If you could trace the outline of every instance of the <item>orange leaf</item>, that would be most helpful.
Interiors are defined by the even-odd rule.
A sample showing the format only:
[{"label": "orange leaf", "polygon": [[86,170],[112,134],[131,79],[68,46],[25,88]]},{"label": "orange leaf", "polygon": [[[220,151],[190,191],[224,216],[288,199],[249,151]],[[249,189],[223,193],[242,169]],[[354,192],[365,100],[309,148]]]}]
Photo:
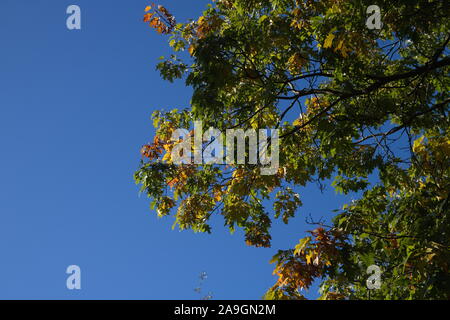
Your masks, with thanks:
[{"label": "orange leaf", "polygon": [[144,17],[144,22],[149,22],[152,17],[153,17],[153,13],[147,13],[149,14],[145,14]]},{"label": "orange leaf", "polygon": [[192,56],[194,52],[195,48],[194,44],[193,46],[192,44],[188,49],[188,51],[190,54]]}]

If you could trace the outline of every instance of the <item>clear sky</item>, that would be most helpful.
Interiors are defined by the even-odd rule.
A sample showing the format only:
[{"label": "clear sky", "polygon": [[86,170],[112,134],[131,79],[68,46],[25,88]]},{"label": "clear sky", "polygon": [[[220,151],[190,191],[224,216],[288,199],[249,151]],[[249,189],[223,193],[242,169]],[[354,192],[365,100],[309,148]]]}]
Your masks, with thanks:
[{"label": "clear sky", "polygon": [[[156,109],[184,108],[188,105],[191,91],[181,82],[171,84],[160,79],[155,67],[158,57],[168,54],[167,40],[142,22],[143,10],[149,1],[63,0],[0,0],[0,299],[198,299],[202,297],[193,290],[198,285],[200,272],[206,271],[209,276],[204,285],[204,294],[211,290],[215,299],[259,299],[275,280],[272,274],[273,267],[268,262],[278,249],[292,248],[305,234],[307,215],[326,218],[346,200],[329,190],[322,195],[315,186],[300,191],[304,206],[288,227],[277,220],[273,227],[273,249],[247,248],[241,232],[230,235],[219,217],[215,219],[212,236],[171,229],[173,218],[158,219],[144,196],[140,197],[132,175],[139,165],[141,146],[154,138],[150,115]],[[160,1],[181,21],[199,16],[208,1]],[[82,290],[69,291],[66,287],[66,267],[73,264],[80,265],[82,274]],[[82,29],[70,31],[66,28],[66,8],[73,3],[81,7]],[[311,291],[309,297],[317,296]]]}]

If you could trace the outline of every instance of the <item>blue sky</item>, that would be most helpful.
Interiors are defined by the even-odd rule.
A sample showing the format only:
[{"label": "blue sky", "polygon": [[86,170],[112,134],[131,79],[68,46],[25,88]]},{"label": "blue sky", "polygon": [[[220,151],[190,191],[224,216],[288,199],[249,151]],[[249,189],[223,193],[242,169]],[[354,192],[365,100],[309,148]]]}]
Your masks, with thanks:
[{"label": "blue sky", "polygon": [[[172,218],[161,220],[150,210],[148,199],[139,196],[138,189],[133,180],[133,174],[139,165],[141,146],[153,138],[150,116],[155,109],[183,108],[188,106],[191,91],[180,82],[172,84],[161,80],[155,69],[158,57],[168,54],[167,39],[158,35],[141,21],[147,1],[66,0],[0,0],[0,289],[0,299],[201,299],[195,290],[200,272],[206,271],[209,276],[204,285],[204,294],[211,290],[215,299],[259,299],[275,280],[272,274],[273,267],[268,262],[277,250],[293,247],[306,231],[305,218],[311,213],[315,217],[327,217],[346,200],[330,190],[322,195],[314,185],[300,192],[305,205],[288,227],[277,220],[273,227],[273,249],[260,249],[247,247],[240,232],[230,235],[219,218],[214,220],[213,235],[195,234],[189,231],[181,232],[171,229]],[[199,16],[207,1],[161,1],[181,21]],[[71,264],[80,265],[82,272],[82,290],[67,291],[65,269]],[[66,8],[73,3],[82,9],[82,30],[70,31],[66,28]]]}]

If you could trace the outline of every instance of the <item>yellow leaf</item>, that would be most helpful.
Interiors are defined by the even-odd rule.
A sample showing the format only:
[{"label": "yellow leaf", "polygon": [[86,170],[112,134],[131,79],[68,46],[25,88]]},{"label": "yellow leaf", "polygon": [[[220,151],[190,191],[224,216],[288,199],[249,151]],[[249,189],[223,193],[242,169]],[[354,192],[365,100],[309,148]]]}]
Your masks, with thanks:
[{"label": "yellow leaf", "polygon": [[413,152],[417,153],[423,150],[424,149],[423,142],[425,137],[423,136],[418,139],[414,141],[413,148]]},{"label": "yellow leaf", "polygon": [[311,240],[311,237],[307,237],[302,239],[299,241],[299,245],[298,243],[295,248],[294,255],[298,255],[304,253],[304,251],[306,247]]},{"label": "yellow leaf", "polygon": [[187,180],[188,176],[188,175],[184,170],[183,172],[182,170],[180,179],[183,180]]},{"label": "yellow leaf", "polygon": [[145,9],[145,12],[147,12],[151,10],[153,8],[151,6],[147,6]]},{"label": "yellow leaf", "polygon": [[243,177],[244,175],[244,174],[243,170],[239,169],[237,169],[232,173],[232,177],[235,179],[239,179]]},{"label": "yellow leaf", "polygon": [[419,189],[424,189],[426,186],[422,181],[419,181]]},{"label": "yellow leaf", "polygon": [[197,24],[201,25],[202,24],[205,22],[205,17],[204,16],[200,16],[197,22]]},{"label": "yellow leaf", "polygon": [[324,43],[324,48],[330,48],[332,45],[333,39],[334,41],[335,35],[333,33],[329,33]]},{"label": "yellow leaf", "polygon": [[296,119],[293,123],[294,126],[300,126],[304,123],[303,118],[301,115],[300,117]]},{"label": "yellow leaf", "polygon": [[195,48],[196,47],[192,44],[188,49],[188,51],[190,54],[192,56],[194,52]]},{"label": "yellow leaf", "polygon": [[258,120],[259,119],[253,118],[250,122],[251,127],[254,129],[258,129],[259,125]]},{"label": "yellow leaf", "polygon": [[171,152],[166,152],[166,153],[163,158],[162,161],[171,162],[172,158],[171,157]]}]

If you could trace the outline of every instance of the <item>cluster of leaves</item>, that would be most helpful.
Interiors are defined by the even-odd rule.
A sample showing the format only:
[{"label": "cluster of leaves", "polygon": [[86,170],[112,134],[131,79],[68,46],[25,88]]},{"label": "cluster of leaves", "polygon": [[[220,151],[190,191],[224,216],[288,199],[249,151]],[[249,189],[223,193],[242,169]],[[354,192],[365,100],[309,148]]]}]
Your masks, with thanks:
[{"label": "cluster of leaves", "polygon": [[[366,28],[366,8],[374,3],[368,0],[218,0],[211,4],[199,19],[184,24],[166,23],[169,43],[175,53],[157,66],[163,78],[168,80],[183,79],[193,90],[190,108],[153,114],[156,135],[155,140],[142,149],[142,164],[134,179],[152,199],[152,205],[161,217],[175,212],[175,223],[179,228],[211,233],[209,219],[214,214],[220,214],[232,232],[236,227],[244,229],[247,245],[270,247],[270,226],[279,217],[287,224],[302,204],[296,190],[302,186],[334,180],[333,187],[340,193],[359,192],[363,196],[339,210],[330,225],[321,224],[294,249],[279,252],[274,258],[279,279],[265,297],[275,299],[301,299],[314,280],[323,278],[322,299],[363,299],[369,296],[366,284],[368,266],[375,264],[383,268],[382,288],[370,294],[376,298],[429,298],[448,299],[450,290],[449,255],[450,250],[449,193],[449,70],[448,44],[450,39],[449,3],[442,0],[421,0],[377,1],[382,10],[383,29],[377,31]],[[215,127],[223,132],[232,128],[279,128],[281,132],[280,161],[281,167],[274,176],[261,176],[257,165],[173,165],[170,153],[181,140],[172,138],[173,128],[191,128],[193,120],[202,120],[204,127]],[[376,177],[373,184],[369,184],[369,176]],[[203,141],[204,148],[211,142]]]},{"label": "cluster of leaves", "polygon": [[[329,231],[321,227],[309,232],[312,235],[301,239],[294,249],[282,251],[281,249],[272,259],[270,263],[276,263],[276,267],[273,273],[279,276],[277,283],[265,294],[265,299],[290,299],[294,298],[301,299],[300,290],[308,289],[312,284],[316,278],[321,277],[332,270],[337,260],[341,259],[341,252],[348,249],[349,246],[342,231],[335,230]],[[339,297],[344,298],[344,295],[334,292],[332,293],[328,292],[327,293],[337,299]]]},{"label": "cluster of leaves", "polygon": [[[323,299],[366,298],[370,296],[376,299],[448,299],[450,256],[449,208],[450,172],[450,138],[447,132],[446,136],[428,136],[428,144],[423,144],[424,136],[414,142],[415,163],[407,169],[392,165],[386,167],[382,174],[380,183],[365,192],[362,198],[348,205],[334,218],[334,224],[326,229],[319,228],[312,233],[314,240],[310,237],[303,238],[294,250],[280,251],[272,260],[276,265],[275,273],[280,277],[275,286],[268,291],[266,298],[294,297],[291,293],[298,289],[308,289],[315,278],[322,277],[326,278],[321,287]],[[369,293],[366,284],[366,268],[371,265],[378,265],[384,269],[381,289]]]},{"label": "cluster of leaves", "polygon": [[176,25],[176,21],[174,16],[164,7],[161,5],[155,6],[157,5],[153,4],[146,7],[145,10],[146,14],[144,16],[143,21],[149,23],[150,27],[155,28],[159,34],[170,34],[174,29]]}]

